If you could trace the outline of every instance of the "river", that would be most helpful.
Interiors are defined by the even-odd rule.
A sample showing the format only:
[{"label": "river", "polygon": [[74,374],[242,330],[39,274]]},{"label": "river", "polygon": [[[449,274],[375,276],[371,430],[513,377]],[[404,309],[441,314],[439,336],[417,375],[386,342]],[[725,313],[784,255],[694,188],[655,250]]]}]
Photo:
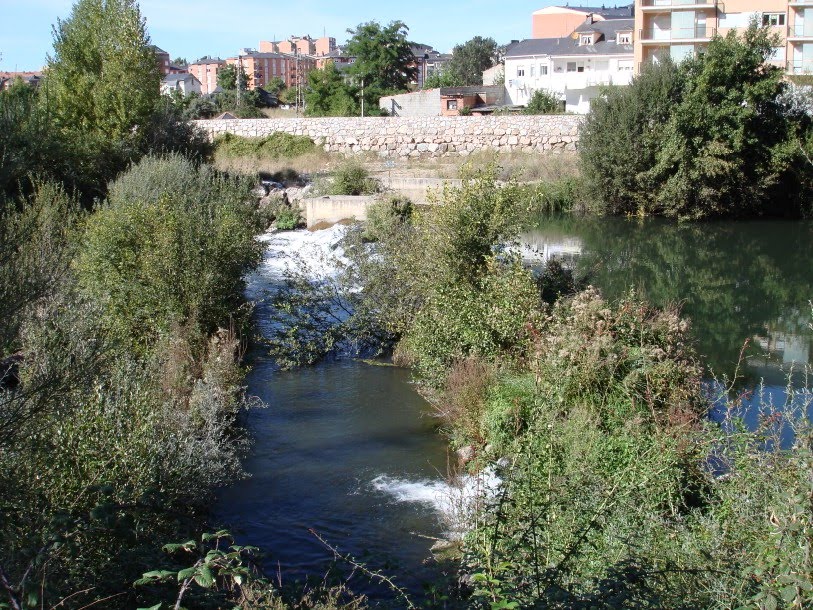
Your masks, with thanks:
[{"label": "river", "polygon": [[[252,367],[247,379],[248,393],[259,398],[267,407],[250,411],[245,422],[254,444],[243,465],[250,476],[221,492],[214,512],[217,520],[231,525],[241,543],[259,546],[266,553],[265,572],[276,580],[279,575],[284,585],[299,589],[306,579],[321,579],[332,565],[333,555],[309,530],[313,530],[332,545],[375,570],[383,570],[411,593],[419,594],[423,583],[438,576],[434,566],[425,564],[435,537],[443,536],[449,525],[443,520],[454,490],[446,483],[447,445],[436,430],[427,405],[410,384],[408,371],[390,366],[377,366],[350,359],[289,372],[279,371],[258,343],[247,353],[247,363]],[[316,262],[312,273],[321,278],[336,270],[324,258],[332,255],[342,229],[338,227],[313,233],[299,232],[263,236],[268,246],[263,264],[250,280],[247,296],[258,303],[255,318],[259,332],[267,331],[265,293],[280,281],[283,269],[294,262],[289,255],[297,252]],[[372,599],[391,598],[389,589],[357,575],[350,584],[355,591],[368,594]]]},{"label": "river", "polygon": [[[442,515],[451,490],[444,480],[447,462],[446,446],[427,415],[427,405],[410,386],[407,371],[353,361],[334,362],[292,372],[279,372],[258,345],[249,354],[248,392],[259,397],[268,407],[250,412],[246,422],[255,444],[244,465],[251,477],[223,491],[214,510],[218,519],[235,525],[240,541],[260,546],[269,555],[264,568],[290,585],[311,576],[320,579],[331,564],[332,555],[308,530],[313,529],[338,548],[374,568],[398,575],[398,582],[417,594],[423,581],[436,575],[425,563],[434,536],[442,536],[447,527]],[[810,363],[813,340],[809,299],[813,297],[813,223],[776,221],[726,222],[680,225],[664,221],[566,217],[537,219],[522,237],[526,257],[538,263],[557,256],[611,299],[623,296],[631,288],[656,305],[680,304],[692,323],[692,334],[711,375],[741,375],[737,388],[752,391],[764,380],[764,392],[780,405],[786,400],[786,377],[795,370],[794,387],[803,387],[802,368]],[[312,260],[333,252],[340,228],[312,233],[302,232],[264,237],[269,246],[264,264],[250,281],[249,297],[260,302],[257,312],[258,328],[263,332],[263,292],[279,280],[287,252],[302,252]],[[357,579],[351,584],[374,599],[388,598],[386,589],[372,587]],[[757,416],[754,398],[744,401],[742,415],[754,426]],[[331,274],[331,266],[322,264],[320,273]]]}]

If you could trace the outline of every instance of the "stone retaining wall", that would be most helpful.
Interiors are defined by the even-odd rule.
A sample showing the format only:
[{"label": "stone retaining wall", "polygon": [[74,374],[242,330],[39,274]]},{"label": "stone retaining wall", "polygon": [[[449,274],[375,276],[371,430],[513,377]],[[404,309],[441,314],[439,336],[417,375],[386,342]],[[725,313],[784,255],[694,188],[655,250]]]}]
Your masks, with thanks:
[{"label": "stone retaining wall", "polygon": [[348,153],[375,152],[382,156],[393,157],[439,156],[451,154],[466,155],[481,149],[492,149],[501,151],[556,152],[575,150],[578,142],[578,131],[583,117],[576,115],[558,115],[536,116],[511,115],[507,116],[431,117],[305,118],[263,119],[203,120],[193,122],[213,137],[225,132],[248,137],[262,137],[277,132],[308,136],[329,152]]}]

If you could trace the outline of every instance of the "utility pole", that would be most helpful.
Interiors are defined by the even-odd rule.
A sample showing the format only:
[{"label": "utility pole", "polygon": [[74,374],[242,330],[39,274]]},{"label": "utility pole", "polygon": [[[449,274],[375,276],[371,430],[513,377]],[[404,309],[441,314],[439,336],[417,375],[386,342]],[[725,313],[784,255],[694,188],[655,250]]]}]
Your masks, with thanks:
[{"label": "utility pole", "polygon": [[364,117],[364,112],[365,108],[364,106],[365,102],[364,97],[364,79],[362,76],[361,83],[361,117]]},{"label": "utility pole", "polygon": [[242,56],[238,52],[238,61],[236,73],[236,87],[237,95],[236,106],[240,108],[242,95],[241,86],[241,75],[243,71]]}]

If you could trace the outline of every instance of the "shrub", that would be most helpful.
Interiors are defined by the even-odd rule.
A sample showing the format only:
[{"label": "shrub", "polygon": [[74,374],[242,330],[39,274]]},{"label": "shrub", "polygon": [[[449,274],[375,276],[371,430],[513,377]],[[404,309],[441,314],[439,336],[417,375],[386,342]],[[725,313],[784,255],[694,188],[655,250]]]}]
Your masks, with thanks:
[{"label": "shrub", "polygon": [[302,219],[300,210],[291,208],[282,208],[277,212],[275,220],[275,225],[278,230],[285,231],[293,230],[302,225]]},{"label": "shrub", "polygon": [[259,261],[260,247],[253,236],[262,229],[259,216],[249,200],[250,183],[226,177],[207,167],[198,168],[179,156],[165,159],[146,158],[110,186],[110,199],[89,219],[82,249],[76,264],[81,287],[87,295],[105,304],[107,326],[120,338],[141,353],[176,324],[192,324],[206,336],[221,326],[227,326],[243,299],[243,275]]},{"label": "shrub", "polygon": [[353,160],[349,160],[339,166],[332,174],[332,181],[329,188],[329,194],[334,195],[346,195],[353,196],[374,194],[380,190],[380,185],[378,181],[370,177],[369,172],[360,162]]},{"label": "shrub", "polygon": [[541,89],[534,92],[528,103],[524,113],[531,115],[556,114],[562,112],[562,103],[551,93]]},{"label": "shrub", "polygon": [[407,223],[411,222],[414,207],[410,199],[400,196],[391,196],[368,207],[364,235],[366,239],[374,241],[385,239],[400,227]]}]

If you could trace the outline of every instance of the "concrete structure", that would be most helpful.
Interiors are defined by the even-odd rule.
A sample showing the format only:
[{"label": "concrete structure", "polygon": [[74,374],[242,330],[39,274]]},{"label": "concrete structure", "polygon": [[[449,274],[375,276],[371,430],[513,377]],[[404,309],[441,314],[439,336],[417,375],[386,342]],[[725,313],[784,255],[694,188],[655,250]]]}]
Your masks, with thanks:
[{"label": "concrete structure", "polygon": [[214,58],[206,56],[188,65],[188,72],[197,78],[201,85],[201,94],[212,94],[218,86],[217,79],[217,75],[219,71],[226,62],[219,58]]},{"label": "concrete structure", "polygon": [[504,64],[499,64],[488,69],[483,72],[483,82],[484,86],[492,86],[496,84],[504,84],[505,78],[505,68]]},{"label": "concrete structure", "polygon": [[553,115],[539,116],[517,115],[500,116],[442,117],[294,118],[279,119],[205,120],[192,122],[213,137],[224,132],[247,137],[263,137],[279,132],[309,137],[328,152],[345,153],[374,152],[383,157],[408,157],[458,155],[465,156],[477,150],[488,149],[501,151],[548,152],[572,151],[576,149],[582,117],[575,115]]},{"label": "concrete structure", "polygon": [[416,91],[411,93],[393,95],[380,98],[379,107],[386,110],[390,116],[414,117],[421,116],[457,116],[464,107],[472,109],[475,113],[482,112],[483,107],[491,107],[503,105],[505,98],[505,90],[502,85],[491,86],[447,87]]},{"label": "concrete structure", "polygon": [[251,90],[267,85],[273,78],[281,78],[285,83],[286,87],[296,87],[298,78],[302,84],[307,83],[307,73],[316,68],[316,58],[306,55],[291,55],[284,53],[266,53],[247,50],[237,57],[227,58],[225,63],[233,65],[241,64],[248,77],[247,87]]},{"label": "concrete structure", "polygon": [[505,85],[509,103],[515,105],[526,105],[537,90],[547,91],[565,102],[565,109],[570,112],[585,113],[589,111],[590,101],[598,95],[602,86],[630,84],[634,71],[633,19],[596,20],[590,16],[569,36],[560,38],[528,39],[514,46],[507,52],[505,62]]},{"label": "concrete structure", "polygon": [[164,77],[161,84],[161,93],[167,95],[174,91],[179,91],[185,96],[190,95],[193,93],[201,94],[202,90],[201,83],[194,75],[187,73],[183,74],[170,74]]},{"label": "concrete structure", "polygon": [[378,200],[378,196],[328,196],[313,198],[308,198],[301,200],[300,205],[303,211],[307,228],[312,230],[334,225],[339,222],[356,220],[363,221],[367,219],[367,208]]},{"label": "concrete structure", "polygon": [[633,4],[609,8],[604,6],[599,7],[579,6],[553,6],[538,10],[532,13],[532,38],[556,38],[568,36],[577,27],[592,15],[595,21],[600,21],[610,19],[628,19],[634,17]]},{"label": "concrete structure", "polygon": [[725,35],[728,31],[746,28],[754,17],[760,25],[765,25],[780,36],[781,43],[774,51],[772,62],[783,67],[790,74],[813,74],[813,0],[690,0],[636,0],[636,31],[635,52],[636,70],[640,71],[646,61],[657,61],[658,55],[667,54],[677,61],[692,56],[704,48],[715,34]]}]

